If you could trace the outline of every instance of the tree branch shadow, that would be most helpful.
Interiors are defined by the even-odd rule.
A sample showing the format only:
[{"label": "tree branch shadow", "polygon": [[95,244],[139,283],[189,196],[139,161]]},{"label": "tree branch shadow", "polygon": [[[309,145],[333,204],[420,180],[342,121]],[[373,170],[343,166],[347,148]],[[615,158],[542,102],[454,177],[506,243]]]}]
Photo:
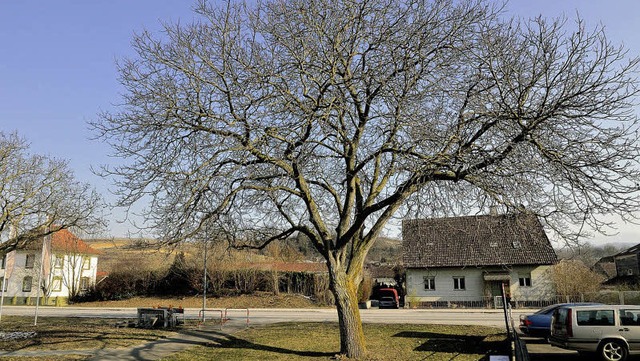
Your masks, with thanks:
[{"label": "tree branch shadow", "polygon": [[142,334],[133,334],[119,335],[106,331],[97,331],[80,334],[66,330],[46,330],[38,332],[36,337],[15,342],[7,343],[10,346],[0,349],[3,351],[12,352],[24,350],[33,350],[37,347],[45,347],[50,350],[54,349],[63,351],[69,349],[64,345],[74,345],[74,349],[82,350],[130,347],[136,345],[119,345],[118,340],[126,340],[129,344],[133,339],[139,343],[147,343],[161,340],[167,337]]},{"label": "tree branch shadow", "polygon": [[205,343],[201,343],[202,346],[218,348],[241,349],[246,349],[292,355],[307,357],[333,357],[337,352],[303,351],[295,350],[279,347],[262,344],[258,344],[226,333],[214,331],[199,332],[195,331],[181,331],[182,334],[199,337],[208,341]]},{"label": "tree branch shadow", "polygon": [[481,360],[489,360],[489,355],[504,354],[510,354],[510,348],[506,338],[502,339],[487,340],[487,336],[463,335],[456,335],[430,332],[404,331],[393,335],[393,337],[412,338],[421,339],[420,345],[413,350],[430,354],[441,353],[450,353],[455,355],[476,354],[486,355]]}]

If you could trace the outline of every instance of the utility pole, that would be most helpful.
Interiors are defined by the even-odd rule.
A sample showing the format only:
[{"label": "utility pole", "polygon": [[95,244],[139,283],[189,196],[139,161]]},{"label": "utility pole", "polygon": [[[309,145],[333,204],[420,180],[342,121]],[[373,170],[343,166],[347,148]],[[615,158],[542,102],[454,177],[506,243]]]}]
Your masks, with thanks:
[{"label": "utility pole", "polygon": [[[40,265],[39,269],[37,285],[36,296],[36,302],[34,320],[34,326],[37,326],[38,315],[39,311],[40,301],[40,289],[42,286],[43,272],[45,272],[45,266],[47,269],[50,265],[52,234],[48,234],[49,235],[43,236]],[[50,229],[51,221],[48,221],[47,232],[49,233]],[[48,268],[46,271],[49,272]]]},{"label": "utility pole", "polygon": [[205,318],[206,301],[207,285],[207,242],[206,237],[203,241],[204,250],[203,255],[203,294],[202,315],[202,320],[201,320],[204,324]]}]

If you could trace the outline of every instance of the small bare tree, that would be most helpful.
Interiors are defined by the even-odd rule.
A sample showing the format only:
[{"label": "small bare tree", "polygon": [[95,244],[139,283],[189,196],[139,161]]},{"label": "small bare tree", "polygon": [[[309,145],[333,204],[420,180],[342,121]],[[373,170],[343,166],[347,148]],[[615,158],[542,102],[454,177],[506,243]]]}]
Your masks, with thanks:
[{"label": "small bare tree", "polygon": [[213,222],[249,247],[263,248],[272,241],[300,234],[310,241],[327,262],[330,288],[338,310],[342,352],[350,357],[362,357],[366,350],[357,302],[366,254],[389,221],[397,215],[446,215],[480,212],[492,205],[533,212],[566,239],[574,239],[589,226],[602,231],[601,213],[613,213],[628,218],[639,208],[638,185],[640,181],[638,124],[632,109],[637,91],[635,76],[639,59],[627,60],[625,50],[610,43],[601,29],[587,30],[579,19],[573,29],[562,19],[505,20],[489,0],[406,0],[269,0],[252,4],[229,2],[219,7],[202,2],[196,10],[201,18],[193,24],[166,25],[163,39],[144,32],[133,38],[137,58],[120,62],[120,78],[125,89],[122,111],[102,114],[93,124],[99,137],[112,144],[117,155],[129,159],[122,167],[106,169],[122,191],[120,205],[127,207],[139,200],[150,200],[147,227],[153,227],[167,244],[195,237]]},{"label": "small bare tree", "polygon": [[[104,220],[100,213],[104,204],[101,198],[90,185],[76,180],[67,162],[45,156],[29,154],[27,142],[16,134],[6,134],[0,131],[0,240],[0,252],[7,252],[18,247],[24,246],[62,229],[76,227],[94,231],[104,226]],[[13,227],[15,231],[9,231]]]},{"label": "small bare tree", "polygon": [[557,295],[570,297],[592,292],[596,292],[601,289],[601,285],[605,278],[601,275],[591,270],[581,260],[562,260],[557,264],[553,266],[552,273],[552,279],[555,285]]},{"label": "small bare tree", "polygon": [[62,270],[62,283],[66,286],[69,291],[69,299],[72,300],[80,294],[81,290],[81,280],[83,276],[83,271],[87,256],[78,249],[77,241],[75,240],[57,254],[63,257],[64,263]]}]

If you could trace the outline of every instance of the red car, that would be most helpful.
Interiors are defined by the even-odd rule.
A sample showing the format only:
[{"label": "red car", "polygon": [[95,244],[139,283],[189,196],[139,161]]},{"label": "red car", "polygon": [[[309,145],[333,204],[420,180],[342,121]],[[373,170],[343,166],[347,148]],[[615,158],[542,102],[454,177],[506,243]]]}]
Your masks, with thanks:
[{"label": "red car", "polygon": [[392,308],[399,309],[399,297],[396,289],[390,288],[383,288],[378,291],[379,297],[379,309],[386,308]]}]

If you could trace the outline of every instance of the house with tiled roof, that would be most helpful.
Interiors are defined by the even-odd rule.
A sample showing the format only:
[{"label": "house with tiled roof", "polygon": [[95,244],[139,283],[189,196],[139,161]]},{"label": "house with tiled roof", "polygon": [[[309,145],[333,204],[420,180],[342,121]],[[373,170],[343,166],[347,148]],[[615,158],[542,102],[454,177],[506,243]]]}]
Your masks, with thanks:
[{"label": "house with tiled roof", "polygon": [[620,252],[613,256],[613,260],[615,265],[616,271],[616,276],[640,276],[640,243]]},{"label": "house with tiled roof", "polygon": [[503,289],[513,300],[525,304],[554,299],[554,288],[550,278],[550,267],[557,262],[557,256],[538,218],[531,214],[521,214],[487,215],[441,218],[404,220],[402,225],[403,245],[403,262],[406,269],[406,280],[407,302],[422,306],[437,305],[495,305]]},{"label": "house with tiled roof", "polygon": [[593,271],[602,275],[608,280],[615,278],[617,275],[617,271],[614,256],[606,256],[600,258],[591,268]]},{"label": "house with tiled roof", "polygon": [[[614,270],[611,277],[603,283],[606,285],[624,285],[634,287],[640,284],[640,244],[636,244],[610,257],[610,258],[613,263]],[[602,258],[596,265],[600,265],[610,259],[608,258]]]},{"label": "house with tiled roof", "polygon": [[[2,256],[0,263],[0,285],[0,294],[4,304],[35,304],[38,294],[41,298],[40,304],[66,304],[70,296],[82,294],[95,284],[99,252],[88,245],[67,229],[63,229],[26,246],[12,251]],[[38,279],[43,286],[38,290]]]}]

